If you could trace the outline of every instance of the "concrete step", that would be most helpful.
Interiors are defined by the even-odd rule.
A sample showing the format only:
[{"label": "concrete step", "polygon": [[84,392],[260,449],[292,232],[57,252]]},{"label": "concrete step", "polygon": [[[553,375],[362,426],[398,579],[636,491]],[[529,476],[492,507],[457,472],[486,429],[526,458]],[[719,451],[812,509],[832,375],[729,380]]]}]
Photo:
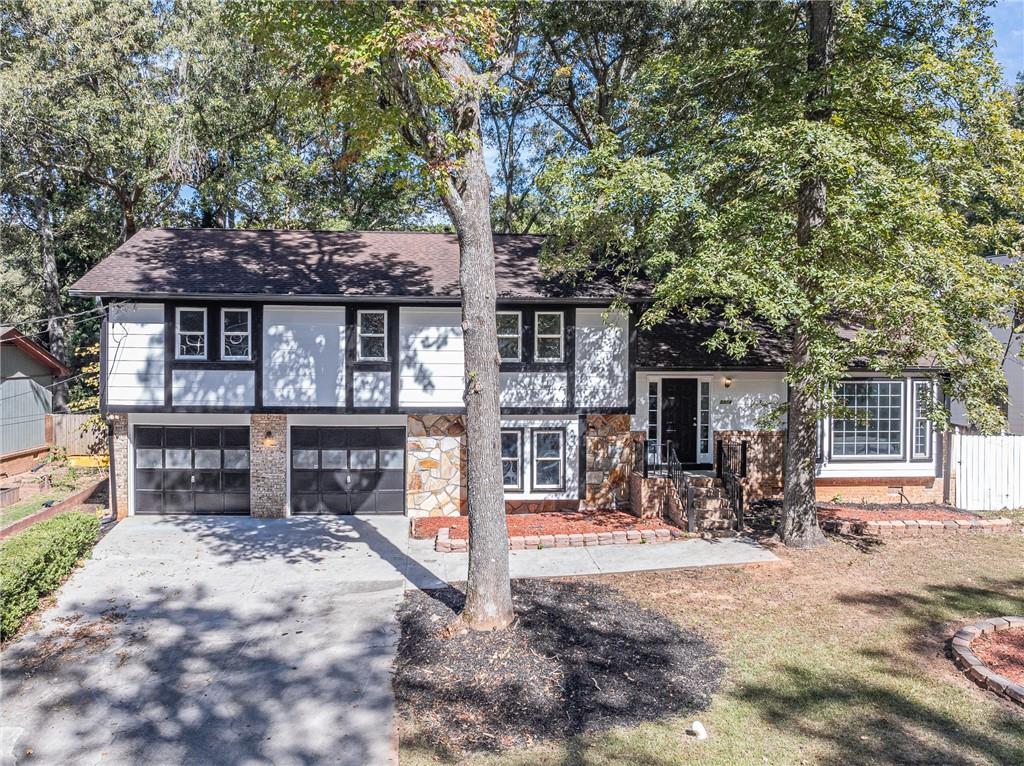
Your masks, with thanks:
[{"label": "concrete step", "polygon": [[730,506],[724,498],[695,498],[693,504],[695,509],[702,510],[711,510],[727,508]]}]

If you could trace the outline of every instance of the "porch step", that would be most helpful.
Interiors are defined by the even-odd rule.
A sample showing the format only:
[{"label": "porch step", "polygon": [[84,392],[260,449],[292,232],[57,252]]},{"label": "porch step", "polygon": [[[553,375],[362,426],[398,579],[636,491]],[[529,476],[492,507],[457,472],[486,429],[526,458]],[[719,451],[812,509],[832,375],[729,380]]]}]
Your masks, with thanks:
[{"label": "porch step", "polygon": [[696,510],[714,510],[726,508],[729,506],[725,498],[717,497],[710,498],[698,496],[694,498],[693,505]]}]

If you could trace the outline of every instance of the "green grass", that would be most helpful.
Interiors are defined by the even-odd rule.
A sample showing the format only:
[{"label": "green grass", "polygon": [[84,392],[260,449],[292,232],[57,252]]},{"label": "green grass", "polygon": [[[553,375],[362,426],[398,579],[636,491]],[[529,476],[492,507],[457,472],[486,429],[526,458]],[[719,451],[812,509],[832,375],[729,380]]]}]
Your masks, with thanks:
[{"label": "green grass", "polygon": [[0,527],[4,527],[12,523],[30,515],[42,509],[45,502],[52,500],[56,502],[62,499],[70,493],[68,489],[52,489],[40,493],[0,510]]},{"label": "green grass", "polygon": [[[863,550],[838,542],[811,552],[780,551],[784,564],[758,569],[728,569],[624,575],[602,579],[717,642],[727,663],[726,681],[709,710],[696,714],[711,735],[702,743],[684,736],[688,720],[666,719],[640,727],[551,743],[519,752],[468,755],[457,762],[493,766],[602,766],[627,763],[643,766],[770,764],[995,764],[1024,763],[1024,716],[1019,709],[978,689],[960,674],[945,655],[944,642],[960,623],[987,616],[1024,613],[1024,537],[1018,534],[946,537],[888,542]],[[401,762],[415,766],[444,762],[430,750],[404,745]],[[414,721],[402,721],[403,744],[416,741]]]}]

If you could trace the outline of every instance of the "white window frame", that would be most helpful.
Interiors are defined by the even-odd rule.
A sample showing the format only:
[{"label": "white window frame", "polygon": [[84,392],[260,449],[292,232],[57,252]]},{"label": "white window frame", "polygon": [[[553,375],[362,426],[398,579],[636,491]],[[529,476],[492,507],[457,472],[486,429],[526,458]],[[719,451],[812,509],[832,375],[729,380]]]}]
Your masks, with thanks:
[{"label": "white window frame", "polygon": [[508,357],[500,356],[501,362],[519,362],[522,360],[523,342],[523,320],[521,311],[496,311],[496,317],[507,316],[515,316],[517,319],[517,330],[516,335],[504,334],[498,331],[497,336],[499,340],[503,339],[516,338],[517,342],[518,354],[514,357]]},{"label": "white window frame", "polygon": [[[564,361],[565,351],[565,313],[562,311],[537,311],[534,316],[534,361],[541,363],[559,363]],[[557,358],[551,357],[541,357],[538,352],[539,342],[542,339],[552,339],[557,338],[559,342],[559,355]],[[539,331],[540,317],[550,315],[559,317],[560,332],[556,335],[552,334],[541,334]]]},{"label": "white window frame", "polygon": [[[356,326],[356,355],[358,361],[366,361],[387,362],[388,360],[388,311],[385,309],[366,309],[357,311]],[[380,357],[375,357],[363,356],[361,342],[364,337],[371,338],[383,338],[384,342],[384,355]],[[364,334],[362,330],[362,317],[366,314],[379,314],[383,315],[383,333],[368,333]]]},{"label": "white window frame", "polygon": [[[209,355],[209,338],[208,315],[207,309],[203,307],[190,307],[184,306],[175,308],[175,359],[180,360],[206,360]],[[185,355],[181,353],[181,335],[194,335],[194,332],[182,332],[181,327],[181,313],[184,311],[197,311],[202,313],[203,319],[203,355]]]},{"label": "white window frame", "polygon": [[[240,308],[222,307],[220,316],[221,322],[221,359],[227,361],[252,361],[252,312],[251,308],[245,307]],[[244,334],[247,339],[247,353],[243,356],[238,356],[227,354],[226,340],[228,333],[226,331],[225,314],[229,311],[238,313],[243,312],[247,315],[247,330],[243,333],[229,333],[232,335],[239,335]]]},{"label": "white window frame", "polygon": [[513,459],[518,463],[518,482],[515,484],[505,484],[503,467],[506,460],[514,460],[503,455],[501,457],[502,468],[503,490],[510,492],[522,492],[524,488],[524,441],[522,428],[502,428],[500,431],[500,438],[506,434],[515,434],[517,443],[517,457]]},{"label": "white window frame", "polygon": [[[910,419],[910,451],[912,460],[930,460],[932,456],[933,443],[934,439],[933,425],[926,412],[921,406],[922,402],[918,391],[924,389],[929,404],[934,404],[935,392],[933,382],[927,379],[911,379],[912,397]],[[916,432],[918,423],[923,421],[925,425],[925,452],[918,452],[916,442]]]},{"label": "white window frame", "polygon": [[905,461],[905,456],[907,452],[907,432],[906,425],[908,417],[907,407],[907,383],[906,379],[852,378],[840,381],[840,385],[847,384],[883,384],[896,385],[899,392],[898,400],[900,409],[899,428],[897,432],[899,439],[899,451],[895,453],[883,454],[840,454],[836,452],[836,436],[837,432],[835,426],[837,420],[846,420],[846,418],[829,417],[829,453],[832,461],[843,462],[854,462]]},{"label": "white window frame", "polygon": [[[565,489],[566,483],[566,445],[567,435],[564,428],[536,428],[531,430],[531,487],[533,491],[541,490],[560,491]],[[538,479],[537,462],[552,462],[556,458],[538,458],[537,436],[548,433],[553,433],[558,435],[560,439],[560,447],[558,460],[560,481],[556,484],[539,484]]]}]

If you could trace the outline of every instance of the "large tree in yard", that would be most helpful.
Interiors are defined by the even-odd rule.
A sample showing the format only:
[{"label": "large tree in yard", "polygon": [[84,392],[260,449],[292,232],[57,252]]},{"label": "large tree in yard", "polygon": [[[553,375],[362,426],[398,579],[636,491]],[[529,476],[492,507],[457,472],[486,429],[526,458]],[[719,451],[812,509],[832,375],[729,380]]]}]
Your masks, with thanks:
[{"label": "large tree in yard", "polygon": [[[979,0],[812,0],[799,3],[694,3],[646,63],[637,84],[628,143],[619,132],[605,131],[590,151],[551,163],[541,178],[558,230],[550,244],[566,269],[585,270],[600,258],[650,278],[654,302],[642,320],[650,325],[677,311],[699,322],[713,316],[723,323],[710,342],[740,358],[766,331],[789,339],[784,505],[778,534],[789,546],[813,546],[823,540],[816,518],[814,475],[817,419],[843,412],[836,385],[856,365],[895,375],[925,363],[943,370],[940,381],[946,394],[965,402],[982,428],[999,427],[1000,350],[986,326],[1003,322],[1010,295],[1007,272],[984,260],[984,252],[1021,252],[1020,218],[1004,214],[1022,207],[1022,133],[1011,125],[1012,101],[994,61],[986,3]],[[944,414],[938,406],[931,414],[940,425]]]},{"label": "large tree in yard", "polygon": [[440,199],[458,235],[465,358],[465,386],[468,506],[470,530],[468,584],[462,622],[474,629],[504,628],[513,618],[499,446],[499,374],[495,319],[496,298],[489,181],[481,139],[481,98],[510,66],[516,40],[506,31],[507,9],[462,2],[382,2],[359,3],[271,2],[238,5],[237,16],[282,63],[306,73],[309,93],[359,137],[351,145],[353,159],[365,153],[390,154],[398,163],[412,163]]}]

